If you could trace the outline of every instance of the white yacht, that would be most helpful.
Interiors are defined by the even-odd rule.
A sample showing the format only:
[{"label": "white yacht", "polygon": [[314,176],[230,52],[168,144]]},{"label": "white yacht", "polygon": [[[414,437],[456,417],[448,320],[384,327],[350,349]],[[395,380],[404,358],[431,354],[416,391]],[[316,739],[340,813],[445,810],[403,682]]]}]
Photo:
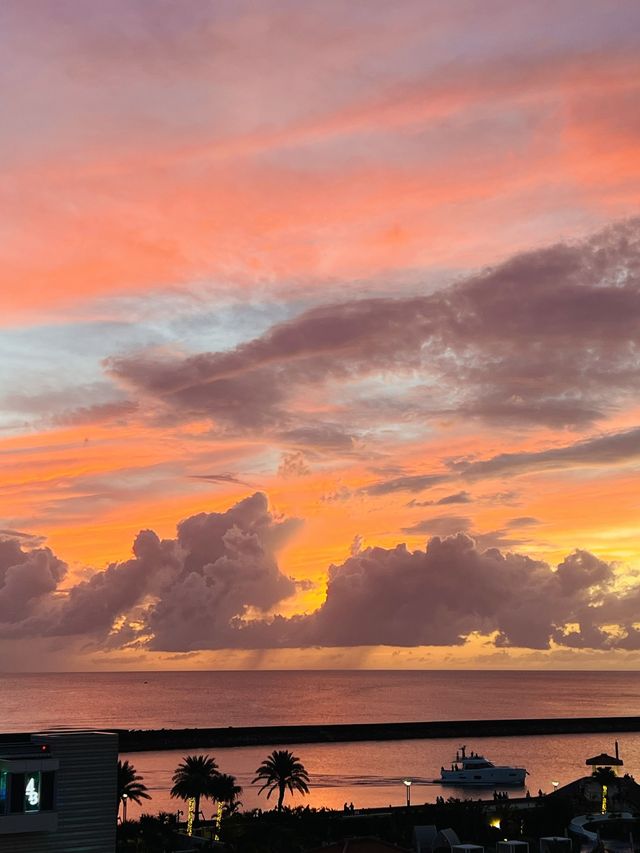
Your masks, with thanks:
[{"label": "white yacht", "polygon": [[506,766],[496,766],[484,757],[472,751],[467,755],[465,746],[461,746],[457,752],[456,757],[449,770],[442,767],[440,783],[461,786],[496,786],[500,787],[513,786],[523,786],[527,772],[525,768]]}]

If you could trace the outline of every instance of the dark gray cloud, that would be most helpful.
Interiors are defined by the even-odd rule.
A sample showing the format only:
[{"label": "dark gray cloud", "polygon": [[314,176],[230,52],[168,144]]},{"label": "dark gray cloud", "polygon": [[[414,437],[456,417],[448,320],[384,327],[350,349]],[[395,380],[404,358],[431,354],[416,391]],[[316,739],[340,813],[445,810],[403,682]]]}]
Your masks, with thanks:
[{"label": "dark gray cloud", "polygon": [[471,518],[457,515],[444,515],[423,519],[408,527],[401,528],[403,532],[412,535],[418,535],[446,537],[461,533],[465,533],[472,537],[478,548],[483,549],[495,548],[502,549],[508,549],[527,544],[527,540],[520,538],[515,538],[507,523],[506,529],[498,529],[490,531],[481,531],[473,530],[473,523]]},{"label": "dark gray cloud", "polygon": [[200,514],[181,522],[178,528],[177,544],[185,556],[180,573],[172,577],[159,591],[157,601],[148,612],[147,627],[153,636],[150,647],[165,650],[195,649],[233,645],[233,637],[246,618],[267,612],[296,591],[295,581],[280,572],[275,554],[298,526],[297,520],[276,521],[268,510],[266,497],[259,492],[223,513]]},{"label": "dark gray cloud", "polygon": [[[640,630],[639,630],[631,625],[627,625],[625,634],[623,637],[617,638],[615,648],[630,651],[636,651],[640,650]],[[604,636],[604,642],[606,646],[607,640]],[[579,634],[580,637],[583,638],[583,634]],[[596,634],[596,639],[598,639],[598,635]]]},{"label": "dark gray cloud", "polygon": [[15,540],[31,547],[38,545],[42,545],[46,540],[46,537],[37,534],[33,534],[9,528],[0,528],[0,539],[4,539]]},{"label": "dark gray cloud", "polygon": [[623,463],[640,457],[640,428],[635,428],[607,434],[542,451],[503,453],[485,460],[471,461],[462,460],[451,463],[452,469],[459,475],[471,480],[499,475],[524,473],[530,471],[550,470],[578,465],[582,466]]},{"label": "dark gray cloud", "polygon": [[515,528],[530,527],[539,525],[541,522],[534,517],[528,516],[521,516],[510,519],[506,522],[505,526],[508,528]]},{"label": "dark gray cloud", "polygon": [[160,540],[152,530],[144,530],[137,535],[133,545],[133,559],[109,565],[107,569],[96,573],[88,580],[75,585],[58,607],[43,615],[43,633],[55,636],[88,635],[107,636],[116,619],[161,589],[165,580],[180,573],[182,566],[182,555],[173,540]]},{"label": "dark gray cloud", "polygon": [[459,492],[445,496],[439,499],[420,501],[412,499],[405,505],[410,508],[432,506],[438,506],[471,503],[473,500],[469,492],[463,490]]},{"label": "dark gray cloud", "polygon": [[[466,418],[471,416],[485,420],[513,425],[542,424],[553,428],[576,427],[587,425],[603,417],[607,407],[606,394],[596,403],[584,405],[579,398],[581,392],[574,392],[573,399],[562,399],[556,398],[527,400],[515,391],[515,380],[513,393],[506,398],[504,388],[499,388],[492,392],[490,388],[479,398],[460,405],[456,413]],[[514,365],[510,366],[515,373]]]},{"label": "dark gray cloud", "polygon": [[[0,635],[9,638],[53,636],[75,642],[88,640],[103,648],[137,647],[172,652],[230,648],[259,649],[296,647],[372,645],[460,645],[473,633],[493,636],[494,645],[544,649],[554,644],[574,648],[629,649],[638,647],[637,615],[640,611],[640,585],[618,590],[615,567],[586,551],[576,549],[554,568],[545,562],[497,548],[510,542],[505,531],[432,537],[424,549],[409,551],[404,544],[391,548],[364,548],[360,536],[353,539],[350,558],[328,570],[325,600],[314,613],[289,617],[270,615],[301,586],[280,571],[276,556],[299,522],[273,518],[264,495],[257,493],[221,513],[199,513],[179,523],[176,538],[162,540],[152,531],[141,531],[135,539],[132,559],[114,564],[66,590],[60,589],[67,567],[47,548],[30,548],[16,539],[0,539]],[[410,532],[441,533],[470,528],[469,519],[459,516],[442,516],[415,524]]]},{"label": "dark gray cloud", "polygon": [[227,483],[244,485],[248,485],[247,483],[240,479],[234,474],[228,473],[221,473],[219,474],[213,473],[201,474],[189,475],[189,479],[201,480],[214,483],[227,484]]},{"label": "dark gray cloud", "polygon": [[42,601],[51,598],[68,570],[66,564],[57,558],[49,548],[32,548],[27,550],[24,546],[25,540],[23,536],[19,539],[9,538],[0,538],[0,624],[23,622],[33,615]]},{"label": "dark gray cloud", "polygon": [[470,530],[472,525],[471,518],[453,515],[451,516],[441,516],[422,520],[409,527],[402,528],[403,532],[410,534],[425,534],[431,536],[446,536],[461,532],[466,532]]},{"label": "dark gray cloud", "polygon": [[[445,645],[459,643],[472,632],[495,633],[495,645],[545,649],[553,642],[566,646],[602,649],[637,648],[638,632],[635,626],[640,603],[640,586],[622,594],[615,589],[613,567],[584,550],[575,550],[554,569],[544,562],[521,555],[505,553],[492,546],[486,550],[462,532],[454,537],[431,539],[424,551],[409,552],[404,545],[391,549],[371,548],[362,551],[330,570],[325,603],[315,613],[297,620],[285,620],[271,626],[288,643],[331,645],[385,644],[392,645]],[[578,630],[566,629],[567,625],[578,625]],[[611,632],[606,627],[616,624],[618,628]]]},{"label": "dark gray cloud", "polygon": [[[640,315],[640,219],[619,223],[585,241],[559,244],[522,254],[444,290],[407,298],[371,298],[316,307],[231,350],[180,357],[142,353],[109,359],[107,368],[121,383],[160,404],[169,420],[209,416],[219,429],[267,431],[293,443],[318,443],[336,450],[349,449],[351,437],[377,417],[380,423],[408,416],[414,419],[456,414],[513,424],[583,427],[637,398],[640,384],[637,326]],[[295,405],[295,393],[330,381],[347,382],[371,375],[420,375],[425,381],[379,411],[365,403],[342,407],[341,424],[305,423]]]},{"label": "dark gray cloud", "polygon": [[492,549],[507,550],[515,548],[520,548],[528,544],[529,540],[518,536],[514,536],[513,532],[507,528],[501,528],[493,530],[480,532],[476,530],[469,531],[469,535],[473,538],[477,546],[481,549]]},{"label": "dark gray cloud", "polygon": [[[58,387],[52,376],[46,386],[37,393],[32,393],[32,383],[27,384],[26,389],[3,395],[0,400],[3,411],[10,411],[27,415],[37,415],[50,418],[55,422],[58,418],[71,411],[96,408],[103,406],[122,405],[128,402],[120,397],[114,399],[114,389],[110,384],[104,381],[89,383],[75,383],[69,386]],[[59,383],[62,378],[59,371],[54,376]],[[59,345],[53,345],[57,353],[61,349]],[[79,331],[74,326],[74,334]]]},{"label": "dark gray cloud", "polygon": [[516,506],[522,503],[522,499],[520,493],[516,491],[501,491],[494,493],[489,493],[481,496],[479,500],[485,503],[494,504],[499,504],[507,506]]},{"label": "dark gray cloud", "polygon": [[[471,481],[500,476],[521,474],[536,471],[556,470],[564,468],[621,464],[640,459],[640,426],[629,429],[610,433],[539,451],[527,451],[498,454],[487,459],[454,459],[447,462],[452,472],[452,476],[427,474],[413,477],[416,482],[437,483],[460,477]],[[492,497],[492,501],[505,503],[513,499],[513,493],[498,493]],[[407,505],[412,507],[437,505],[438,501],[412,502]],[[384,489],[384,482],[378,485]]]},{"label": "dark gray cloud", "polygon": [[578,590],[585,590],[600,585],[606,585],[614,581],[614,574],[611,566],[588,552],[583,550],[576,550],[562,561],[557,568],[557,575],[564,590],[568,592],[574,592]]},{"label": "dark gray cloud", "polygon": [[297,452],[284,453],[280,464],[278,468],[278,474],[286,478],[307,476],[311,472],[303,453],[296,451]]},{"label": "dark gray cloud", "polygon": [[449,479],[448,475],[430,474],[428,475],[407,475],[377,482],[371,485],[362,488],[359,492],[373,496],[382,496],[399,492],[420,492],[446,481]]},{"label": "dark gray cloud", "polygon": [[472,502],[471,495],[465,491],[460,491],[460,492],[443,497],[436,501],[436,505],[464,504]]},{"label": "dark gray cloud", "polygon": [[[228,352],[207,353],[179,358],[147,354],[109,359],[107,365],[112,374],[127,384],[163,402],[172,417],[208,416],[218,423],[236,429],[259,429],[276,428],[285,433],[284,440],[315,443],[323,431],[323,424],[301,426],[285,406],[293,389],[332,378],[347,379],[361,371],[369,372],[368,361],[372,367],[417,361],[416,351],[432,323],[424,297],[407,300],[373,299],[314,308],[291,321],[276,325],[263,335]],[[415,322],[404,344],[397,340],[397,328],[404,323],[409,310]],[[368,349],[374,339],[379,345],[374,360]],[[336,440],[335,426],[328,425],[325,437],[333,432],[332,442]]]},{"label": "dark gray cloud", "polygon": [[311,426],[302,426],[282,432],[278,437],[280,441],[288,445],[300,446],[321,451],[334,451],[346,453],[354,449],[355,445],[355,437],[347,433],[339,425],[331,424],[322,424]]},{"label": "dark gray cloud", "polygon": [[351,499],[355,495],[350,489],[343,485],[336,489],[330,492],[322,494],[320,498],[322,502],[330,503],[343,502]]},{"label": "dark gray cloud", "polygon": [[[134,541],[132,559],[113,564],[63,593],[56,592],[57,584],[67,569],[48,549],[34,549],[26,554],[15,540],[0,540],[0,632],[6,636],[87,636],[103,642],[117,619],[135,611],[135,617],[145,623],[144,633],[152,632],[159,646],[182,648],[185,643],[192,643],[192,649],[217,637],[220,643],[235,619],[242,619],[247,611],[264,612],[295,592],[295,583],[279,571],[275,554],[299,524],[296,520],[275,520],[268,509],[266,497],[258,492],[222,513],[200,513],[179,523],[176,539],[160,540],[152,530],[141,531]],[[109,643],[119,645],[139,637],[126,621]]]},{"label": "dark gray cloud", "polygon": [[54,423],[63,426],[80,426],[109,421],[124,422],[138,411],[138,403],[127,400],[95,404],[88,406],[84,406],[65,411],[54,418]]},{"label": "dark gray cloud", "polygon": [[[487,459],[473,460],[458,459],[447,462],[453,475],[429,474],[407,476],[379,482],[361,490],[371,495],[382,495],[400,491],[419,491],[458,477],[473,481],[497,476],[514,475],[535,471],[555,470],[577,466],[594,466],[626,463],[640,458],[640,426],[630,429],[606,434],[545,450],[502,453]],[[439,501],[409,502],[410,507],[436,505]]]},{"label": "dark gray cloud", "polygon": [[188,642],[192,648],[201,648],[208,638],[217,637],[217,643],[224,645],[226,634],[231,631],[234,620],[241,620],[248,610],[264,612],[295,592],[295,583],[279,571],[275,554],[299,524],[296,520],[276,521],[268,510],[266,497],[259,492],[223,513],[202,513],[179,523],[176,543],[183,556],[180,571],[169,578],[158,592],[158,600],[148,612],[148,627],[155,637],[153,643],[157,648],[180,649]]},{"label": "dark gray cloud", "polygon": [[[469,536],[459,534],[445,539],[433,538],[424,550],[409,552],[403,544],[392,549],[372,548],[364,550],[330,570],[325,603],[311,616],[272,624],[272,630],[287,643],[345,646],[382,644],[403,646],[460,644],[471,632],[496,633],[496,645],[545,649],[559,635],[557,627],[577,620],[592,605],[591,585],[606,583],[607,568],[590,555],[579,552],[570,556],[556,572],[544,562],[515,554],[505,554],[496,549],[481,550]],[[597,645],[608,642],[604,632]]]}]

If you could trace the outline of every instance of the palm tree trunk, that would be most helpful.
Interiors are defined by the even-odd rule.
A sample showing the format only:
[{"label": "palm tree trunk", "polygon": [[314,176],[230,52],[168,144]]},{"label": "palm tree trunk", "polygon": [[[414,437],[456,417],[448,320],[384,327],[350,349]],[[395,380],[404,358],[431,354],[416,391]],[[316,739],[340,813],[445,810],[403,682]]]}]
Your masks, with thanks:
[{"label": "palm tree trunk", "polygon": [[284,783],[279,783],[279,793],[278,804],[277,808],[280,813],[282,810],[283,803],[285,792],[285,787]]},{"label": "palm tree trunk", "polygon": [[200,794],[196,794],[195,799],[195,806],[194,825],[199,825],[200,801]]}]

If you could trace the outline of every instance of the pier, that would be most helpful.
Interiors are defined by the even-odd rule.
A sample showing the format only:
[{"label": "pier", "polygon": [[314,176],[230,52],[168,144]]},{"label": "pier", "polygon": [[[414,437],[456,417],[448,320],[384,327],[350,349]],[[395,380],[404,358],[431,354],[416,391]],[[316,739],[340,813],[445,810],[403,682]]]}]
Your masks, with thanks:
[{"label": "pier", "polygon": [[327,743],[447,738],[458,739],[489,737],[504,737],[636,732],[640,731],[640,716],[627,717],[600,717],[440,721],[338,724],[325,724],[175,729],[109,729],[119,735],[120,752],[128,752],[182,749],[243,747],[270,745],[291,745],[309,743]]}]

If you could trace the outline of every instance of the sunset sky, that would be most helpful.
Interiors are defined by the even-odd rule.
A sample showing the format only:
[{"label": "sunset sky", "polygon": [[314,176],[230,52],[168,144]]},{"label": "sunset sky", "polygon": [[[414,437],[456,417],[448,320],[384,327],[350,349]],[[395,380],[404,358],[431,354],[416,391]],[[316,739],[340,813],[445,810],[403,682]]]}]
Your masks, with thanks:
[{"label": "sunset sky", "polygon": [[640,663],[640,218],[640,4],[634,0],[406,0],[251,2],[240,0],[5,0],[0,6],[1,93],[0,386],[0,670],[155,668],[481,667],[636,668]]}]

